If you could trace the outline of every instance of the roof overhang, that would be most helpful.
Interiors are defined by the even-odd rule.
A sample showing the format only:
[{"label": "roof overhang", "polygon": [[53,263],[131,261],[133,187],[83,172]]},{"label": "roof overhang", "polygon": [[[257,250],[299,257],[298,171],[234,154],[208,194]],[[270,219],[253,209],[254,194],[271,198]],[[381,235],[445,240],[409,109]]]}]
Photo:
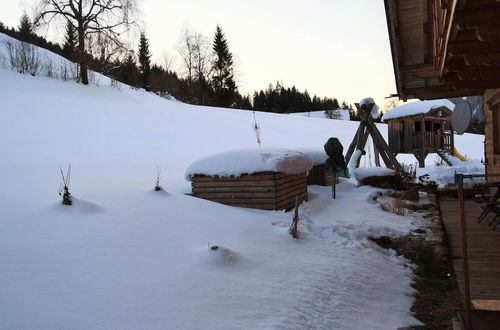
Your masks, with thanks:
[{"label": "roof overhang", "polygon": [[413,98],[430,99],[480,95],[487,89],[500,88],[500,0],[385,0],[386,15],[398,95],[400,99],[405,100]]}]

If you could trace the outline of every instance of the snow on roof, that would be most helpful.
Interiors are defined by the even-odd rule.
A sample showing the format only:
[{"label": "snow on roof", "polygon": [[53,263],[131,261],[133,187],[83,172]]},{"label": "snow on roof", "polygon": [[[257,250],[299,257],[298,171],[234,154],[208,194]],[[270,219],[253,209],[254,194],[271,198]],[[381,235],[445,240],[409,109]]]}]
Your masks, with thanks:
[{"label": "snow on roof", "polygon": [[419,114],[425,114],[436,108],[445,107],[452,111],[455,106],[453,103],[446,99],[439,99],[441,100],[418,101],[413,102],[402,105],[395,108],[388,112],[382,117],[382,121],[386,121],[386,120],[404,117],[411,116]]},{"label": "snow on roof", "polygon": [[312,167],[314,163],[312,158],[306,154],[298,151],[281,148],[250,148],[224,152],[212,155],[199,160],[191,164],[185,172],[185,179],[189,181],[191,177],[196,175],[219,176],[223,177],[236,176],[261,172],[278,172],[292,175],[308,172]]},{"label": "snow on roof", "polygon": [[318,165],[325,164],[326,161],[329,157],[323,148],[298,148],[297,150],[309,156],[313,160],[314,164],[314,165]]},{"label": "snow on roof", "polygon": [[359,181],[361,181],[368,177],[379,176],[391,176],[395,174],[394,170],[382,167],[374,167],[372,168],[357,168],[353,171],[354,173],[355,178]]}]

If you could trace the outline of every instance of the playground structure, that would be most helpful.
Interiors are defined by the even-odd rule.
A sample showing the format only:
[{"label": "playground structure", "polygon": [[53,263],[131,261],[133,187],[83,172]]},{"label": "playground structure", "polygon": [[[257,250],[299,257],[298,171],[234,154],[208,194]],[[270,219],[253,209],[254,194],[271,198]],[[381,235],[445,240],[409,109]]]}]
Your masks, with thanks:
[{"label": "playground structure", "polygon": [[388,127],[389,149],[396,155],[400,153],[405,154],[413,154],[417,159],[419,163],[419,167],[425,167],[425,160],[428,154],[433,153],[437,153],[448,165],[452,165],[448,157],[458,155],[454,145],[454,135],[451,123],[451,117],[452,113],[445,100],[439,101],[419,101],[398,107],[389,112],[383,117],[383,121],[387,123]]},{"label": "playground structure", "polygon": [[[372,114],[372,110],[378,109],[373,100],[368,98],[363,100],[355,105],[361,118],[360,124],[356,133],[349,147],[345,157],[348,164],[355,150],[360,150],[363,154],[369,136],[371,136],[373,142],[375,158],[375,165],[380,167],[380,160],[379,156],[382,158],[387,168],[394,169],[398,171],[402,169],[394,154],[390,149],[383,137],[375,125]],[[359,158],[356,166],[359,167]]]}]

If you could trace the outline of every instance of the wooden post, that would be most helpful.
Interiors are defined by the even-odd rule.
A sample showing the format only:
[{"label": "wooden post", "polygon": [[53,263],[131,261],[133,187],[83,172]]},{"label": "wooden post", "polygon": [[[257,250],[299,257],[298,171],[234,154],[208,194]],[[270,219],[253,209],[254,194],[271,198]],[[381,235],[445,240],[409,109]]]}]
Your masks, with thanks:
[{"label": "wooden post", "polygon": [[336,182],[337,178],[335,172],[333,175],[332,195],[333,199],[336,199]]},{"label": "wooden post", "polygon": [[345,159],[346,163],[348,164],[353,153],[356,148],[358,136],[360,133],[360,131],[364,129],[364,125],[360,124],[350,145],[346,154]]},{"label": "wooden post", "polygon": [[380,167],[381,166],[380,163],[380,156],[376,143],[373,143],[374,151],[375,163],[376,167]]},{"label": "wooden post", "polygon": [[471,299],[470,295],[469,272],[468,262],[467,243],[467,231],[465,215],[465,204],[464,199],[463,180],[463,176],[460,174],[456,174],[456,181],[458,181],[458,191],[460,214],[461,241],[462,245],[462,259],[463,273],[464,289],[465,299],[464,303],[465,309],[465,330],[472,330],[471,315]]}]

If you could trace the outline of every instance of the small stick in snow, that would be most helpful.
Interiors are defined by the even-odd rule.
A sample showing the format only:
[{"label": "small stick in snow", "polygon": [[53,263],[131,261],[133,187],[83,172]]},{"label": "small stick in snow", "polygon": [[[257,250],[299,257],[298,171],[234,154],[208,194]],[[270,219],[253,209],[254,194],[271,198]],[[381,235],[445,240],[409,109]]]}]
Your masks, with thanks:
[{"label": "small stick in snow", "polygon": [[260,126],[257,122],[256,120],[256,116],[255,111],[253,111],[254,121],[253,129],[258,143],[259,147],[261,147],[261,141],[260,130]]},{"label": "small stick in snow", "polygon": [[298,207],[299,209],[298,197],[296,197],[295,200],[295,204],[294,215],[291,226],[290,227],[289,232],[292,236],[293,237],[297,239],[299,238],[298,231],[298,224],[299,220]]}]

